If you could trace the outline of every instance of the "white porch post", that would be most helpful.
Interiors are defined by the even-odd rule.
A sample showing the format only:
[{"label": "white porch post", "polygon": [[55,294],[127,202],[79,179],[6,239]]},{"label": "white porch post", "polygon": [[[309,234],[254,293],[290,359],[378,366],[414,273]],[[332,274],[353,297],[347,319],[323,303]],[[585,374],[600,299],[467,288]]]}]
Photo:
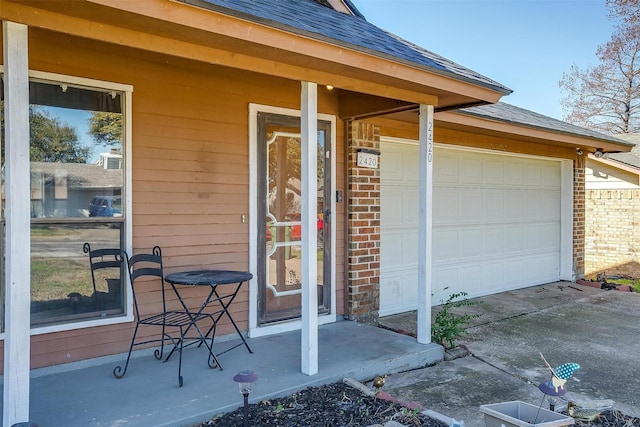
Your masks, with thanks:
[{"label": "white porch post", "polygon": [[419,188],[418,237],[418,304],[417,327],[417,341],[422,344],[431,343],[431,306],[432,256],[432,225],[433,173],[433,128],[434,106],[421,104],[419,108]]},{"label": "white porch post", "polygon": [[317,277],[317,245],[316,222],[317,198],[317,83],[302,82],[301,99],[301,186],[302,199],[301,216],[303,226],[301,228],[302,250],[302,285],[301,368],[302,374],[313,375],[318,372],[318,330]]},{"label": "white porch post", "polygon": [[6,291],[5,312],[4,371],[3,400],[3,426],[10,426],[17,423],[29,421],[30,363],[30,211],[29,114],[28,57],[28,26],[3,20],[5,125],[6,253],[5,276]]}]

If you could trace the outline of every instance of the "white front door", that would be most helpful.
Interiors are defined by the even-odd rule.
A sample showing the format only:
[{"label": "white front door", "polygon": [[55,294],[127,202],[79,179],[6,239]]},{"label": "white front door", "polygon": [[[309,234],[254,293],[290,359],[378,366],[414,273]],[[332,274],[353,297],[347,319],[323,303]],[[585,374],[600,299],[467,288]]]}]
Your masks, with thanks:
[{"label": "white front door", "polygon": [[[439,147],[434,151],[433,247],[432,302],[437,305],[454,293],[464,292],[473,297],[559,280],[560,276],[561,244],[561,167],[560,161]],[[418,145],[409,143],[381,142],[381,291],[380,316],[417,309],[417,253]]]}]

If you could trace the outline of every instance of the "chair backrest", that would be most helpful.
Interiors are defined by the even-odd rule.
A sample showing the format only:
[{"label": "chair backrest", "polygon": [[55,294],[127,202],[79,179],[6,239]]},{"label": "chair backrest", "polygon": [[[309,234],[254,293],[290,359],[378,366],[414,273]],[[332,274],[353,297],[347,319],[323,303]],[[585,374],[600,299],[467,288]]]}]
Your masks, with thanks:
[{"label": "chair backrest", "polygon": [[118,272],[118,276],[117,280],[121,282],[124,277],[123,275],[126,267],[127,254],[124,250],[117,248],[105,248],[93,250],[88,242],[83,244],[83,252],[88,255],[91,272],[91,276],[95,298],[98,294],[96,283],[96,272],[100,270],[110,271],[117,270]]},{"label": "chair backrest", "polygon": [[133,293],[134,305],[136,311],[136,315],[138,319],[140,318],[138,305],[136,295],[136,288],[135,284],[137,279],[141,277],[148,276],[159,278],[159,283],[161,290],[162,297],[163,311],[166,311],[166,303],[164,283],[164,277],[162,257],[162,252],[160,246],[156,246],[152,249],[152,253],[142,253],[134,255],[128,258],[128,265],[129,275]]}]

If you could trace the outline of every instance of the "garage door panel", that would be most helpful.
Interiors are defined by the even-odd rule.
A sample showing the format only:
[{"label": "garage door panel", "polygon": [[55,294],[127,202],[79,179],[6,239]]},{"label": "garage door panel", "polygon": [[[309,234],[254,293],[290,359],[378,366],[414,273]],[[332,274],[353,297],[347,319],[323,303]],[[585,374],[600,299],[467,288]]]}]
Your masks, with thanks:
[{"label": "garage door panel", "polygon": [[417,156],[415,156],[410,152],[404,149],[403,154],[403,161],[402,165],[403,171],[403,182],[411,186],[415,185],[417,187],[419,184],[419,164]]},{"label": "garage door panel", "polygon": [[445,301],[452,292],[454,290],[459,288],[458,273],[458,269],[454,267],[442,268],[434,268],[432,274],[432,299],[433,305],[437,305]]},{"label": "garage door panel", "polygon": [[525,178],[524,185],[530,187],[539,187],[542,182],[542,169],[540,165],[536,162],[532,161],[525,165]]},{"label": "garage door panel", "polygon": [[[461,223],[473,223],[481,220],[483,216],[483,208],[482,193],[483,192],[471,189],[452,189],[451,191],[458,194],[458,215],[457,220]],[[455,219],[451,217],[450,222],[455,221]]]},{"label": "garage door panel", "polygon": [[[433,199],[433,230],[432,301],[434,305],[442,303],[453,293],[466,292],[473,297],[558,280],[559,276],[560,254],[561,171],[559,162],[506,155],[497,153],[484,153],[436,147],[434,166]],[[382,186],[381,257],[381,288],[388,283],[392,290],[381,291],[381,313],[409,311],[416,308],[418,248],[417,216],[418,188],[417,171],[404,166],[404,175],[401,183],[388,180],[385,163],[390,145],[393,153],[401,153],[404,162],[415,161],[418,155],[418,146],[388,143],[382,143],[381,179]],[[398,173],[391,173],[393,179]]]},{"label": "garage door panel", "polygon": [[505,208],[504,193],[497,189],[491,189],[487,190],[484,190],[483,199],[484,197],[484,210],[483,210],[485,218],[490,221],[500,221],[504,220],[506,215]]},{"label": "garage door panel", "polygon": [[436,148],[434,155],[433,177],[435,181],[445,184],[454,184],[459,182],[458,158],[450,155],[444,150]]},{"label": "garage door panel", "polygon": [[504,217],[505,221],[516,221],[522,219],[526,211],[524,202],[525,200],[525,196],[524,192],[520,190],[510,189],[506,189],[504,192]]},{"label": "garage door panel", "polygon": [[403,154],[399,147],[391,145],[385,146],[385,152],[381,160],[381,168],[384,167],[385,180],[385,184],[402,184],[403,180]]},{"label": "garage door panel", "polygon": [[445,262],[450,260],[454,260],[458,258],[458,245],[459,241],[458,236],[458,231],[451,229],[434,229],[432,242],[433,250],[433,262]]},{"label": "garage door panel", "polygon": [[515,159],[505,163],[504,170],[505,182],[513,186],[522,186],[524,183],[524,162],[519,159]]},{"label": "garage door panel", "polygon": [[[402,272],[388,272],[381,276],[380,291],[380,296],[381,306],[380,315],[388,315],[398,313],[404,311],[402,296],[403,281]],[[381,304],[383,300],[385,304]]]},{"label": "garage door panel", "polygon": [[483,242],[484,246],[484,253],[488,256],[498,256],[504,253],[505,249],[504,242],[504,230],[501,228],[495,227],[493,228],[486,228],[484,232],[485,232],[485,237]]},{"label": "garage door panel", "polygon": [[[385,209],[381,211],[381,227],[391,230],[393,227],[402,226],[403,220],[403,211],[400,209]],[[390,206],[403,206],[403,196],[402,192],[395,189],[385,192],[385,197],[384,204]]]},{"label": "garage door panel", "polygon": [[384,232],[385,236],[385,244],[380,247],[381,259],[385,260],[384,264],[380,267],[385,269],[392,270],[401,268],[403,262],[402,251],[396,249],[402,247],[402,238],[403,230],[388,230]]},{"label": "garage door panel", "polygon": [[513,226],[508,226],[504,228],[505,244],[505,251],[508,253],[521,252],[526,242],[523,227],[515,225]]},{"label": "garage door panel", "polygon": [[559,183],[561,182],[561,172],[560,168],[555,165],[551,164],[544,163],[541,168],[541,185],[545,187],[552,188],[557,188]]},{"label": "garage door panel", "polygon": [[504,163],[502,159],[495,158],[491,157],[487,157],[484,162],[483,167],[484,165],[483,181],[485,184],[492,185],[502,185],[504,182],[504,174],[503,169]]},{"label": "garage door panel", "polygon": [[460,230],[458,248],[459,257],[463,260],[470,258],[474,258],[483,256],[483,230],[480,228],[465,228]]},{"label": "garage door panel", "polygon": [[482,163],[481,159],[477,158],[471,158],[467,155],[468,156],[461,156],[459,175],[460,175],[459,182],[466,184],[479,185],[482,181]]},{"label": "garage door panel", "polygon": [[402,244],[402,251],[401,251],[403,259],[403,268],[407,268],[413,266],[417,268],[418,260],[418,238],[417,233],[411,231],[403,233]]},{"label": "garage door panel", "polygon": [[459,205],[458,194],[442,189],[436,189],[434,192],[433,200],[439,200],[437,204],[433,204],[432,212],[434,225],[438,224],[441,225],[447,224],[447,222],[457,221],[459,216]]},{"label": "garage door panel", "polygon": [[560,191],[542,191],[540,195],[540,217],[543,219],[554,220],[558,218],[560,214],[561,209],[560,200]]},{"label": "garage door panel", "polygon": [[414,310],[417,309],[418,295],[418,285],[417,281],[418,273],[418,268],[406,270],[403,275],[403,284],[408,284],[408,286],[402,286],[403,292],[401,296],[402,298],[402,305],[410,310]]},{"label": "garage door panel", "polygon": [[418,189],[407,189],[402,192],[402,211],[403,225],[408,226],[412,226],[416,227],[418,223]]}]

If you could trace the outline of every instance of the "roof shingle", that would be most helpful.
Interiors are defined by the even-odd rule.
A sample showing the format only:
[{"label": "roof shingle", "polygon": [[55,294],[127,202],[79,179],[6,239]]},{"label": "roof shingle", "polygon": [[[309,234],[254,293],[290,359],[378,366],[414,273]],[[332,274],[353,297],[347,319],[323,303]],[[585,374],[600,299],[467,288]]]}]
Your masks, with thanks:
[{"label": "roof shingle", "polygon": [[266,25],[352,49],[417,67],[456,79],[489,88],[503,94],[508,94],[512,92],[509,88],[489,78],[381,29],[370,23],[359,13],[352,15],[338,12],[313,0],[180,0],[187,3]]}]

